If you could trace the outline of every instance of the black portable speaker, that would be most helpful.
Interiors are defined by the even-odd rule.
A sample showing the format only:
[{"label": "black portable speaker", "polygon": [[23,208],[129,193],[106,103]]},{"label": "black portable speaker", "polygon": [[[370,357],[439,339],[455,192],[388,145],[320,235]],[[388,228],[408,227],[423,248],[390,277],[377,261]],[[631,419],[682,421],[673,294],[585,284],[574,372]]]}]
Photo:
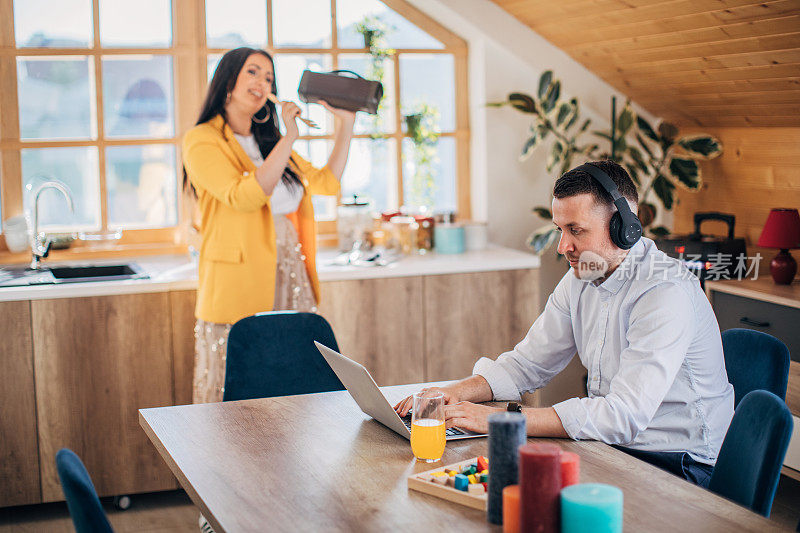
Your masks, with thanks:
[{"label": "black portable speaker", "polygon": [[[331,106],[352,111],[362,111],[372,114],[376,114],[381,99],[383,95],[383,88],[381,82],[367,80],[356,73],[348,70],[336,70],[329,73],[322,73],[305,70],[302,75],[298,90],[300,100],[307,103],[314,103],[324,99]],[[342,75],[342,73],[351,74],[356,77]]]}]

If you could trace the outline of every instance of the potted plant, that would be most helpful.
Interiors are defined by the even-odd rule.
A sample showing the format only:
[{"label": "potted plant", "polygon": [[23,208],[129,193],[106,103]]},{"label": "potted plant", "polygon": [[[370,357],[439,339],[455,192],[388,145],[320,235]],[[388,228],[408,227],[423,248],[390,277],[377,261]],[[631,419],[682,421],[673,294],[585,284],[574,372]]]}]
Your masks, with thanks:
[{"label": "potted plant", "polygon": [[435,201],[436,186],[434,166],[438,160],[437,155],[439,111],[435,107],[423,102],[416,105],[409,114],[404,115],[404,120],[412,147],[410,158],[407,162],[413,166],[413,174],[409,194],[404,203],[432,211]]},{"label": "potted plant", "polygon": [[[564,102],[560,101],[561,93],[561,82],[554,78],[552,70],[548,70],[541,75],[536,94],[532,96],[524,93],[511,93],[506,101],[487,104],[491,107],[510,106],[523,113],[531,115],[533,122],[530,128],[530,135],[523,145],[519,159],[523,161],[529,158],[535,149],[544,145],[549,145],[546,167],[548,172],[556,171],[558,177],[572,167],[576,156],[582,160],[590,159],[598,149],[598,144],[579,141],[586,132],[592,120],[586,119],[580,123],[580,112],[578,99],[574,98]],[[532,232],[526,243],[538,254],[544,253],[558,238],[558,230],[550,223]],[[532,210],[544,220],[552,220],[552,214],[549,207],[537,206]]]},{"label": "potted plant", "polygon": [[[385,60],[395,54],[395,50],[388,47],[386,37],[393,29],[377,16],[367,15],[355,26],[355,30],[363,36],[365,46],[368,50],[370,58],[365,77],[383,83],[385,75]],[[372,131],[371,138],[376,139],[382,138],[383,113],[385,108],[386,97],[379,104],[377,114],[371,117]]]},{"label": "potted plant", "polygon": [[[639,216],[643,226],[653,236],[662,236],[670,233],[664,226],[650,227],[656,218],[657,208],[649,199],[652,192],[665,210],[670,211],[675,203],[674,192],[677,187],[696,192],[702,186],[702,175],[698,161],[716,158],[722,153],[722,145],[718,140],[707,134],[680,135],[677,127],[667,122],[661,122],[654,129],[647,120],[637,115],[628,101],[620,112],[616,113],[615,99],[612,97],[612,123],[610,132],[594,130],[593,134],[610,141],[611,152],[598,154],[599,146],[594,143],[579,144],[578,138],[586,132],[590,122],[587,118],[577,130],[579,107],[576,97],[567,102],[560,102],[561,85],[549,69],[541,75],[536,97],[521,93],[511,93],[506,101],[487,104],[493,107],[510,106],[534,117],[530,136],[523,146],[520,160],[526,160],[534,150],[551,138],[546,171],[557,170],[558,176],[570,169],[576,156],[585,161],[596,157],[609,158],[624,166],[637,186],[640,200]],[[537,254],[541,254],[559,239],[557,229],[549,224],[533,232],[528,239],[528,244]],[[549,207],[539,206],[532,210],[545,220],[553,219]]]}]

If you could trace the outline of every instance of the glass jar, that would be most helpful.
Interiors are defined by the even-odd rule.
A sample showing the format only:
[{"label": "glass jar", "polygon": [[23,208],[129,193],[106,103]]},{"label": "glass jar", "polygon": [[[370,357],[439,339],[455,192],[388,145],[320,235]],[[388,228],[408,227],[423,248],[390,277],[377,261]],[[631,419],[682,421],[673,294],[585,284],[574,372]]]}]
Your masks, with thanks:
[{"label": "glass jar", "polygon": [[417,253],[418,247],[417,243],[419,226],[414,217],[408,216],[395,216],[390,220],[393,226],[397,237],[400,249],[403,254],[409,255]]},{"label": "glass jar", "polygon": [[370,202],[354,194],[351,198],[343,199],[337,210],[337,228],[339,247],[340,251],[347,251],[351,250],[356,242],[360,242],[364,240],[366,235],[370,230],[372,226],[372,220]]}]

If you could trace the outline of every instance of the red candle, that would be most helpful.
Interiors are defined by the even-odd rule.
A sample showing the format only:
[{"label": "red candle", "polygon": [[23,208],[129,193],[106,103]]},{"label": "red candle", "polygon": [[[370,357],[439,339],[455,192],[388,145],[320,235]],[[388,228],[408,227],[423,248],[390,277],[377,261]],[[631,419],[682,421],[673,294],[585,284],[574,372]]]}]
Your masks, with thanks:
[{"label": "red candle", "polygon": [[525,533],[559,533],[559,495],[561,488],[561,448],[553,444],[540,444],[530,443],[520,447],[519,479],[520,491],[520,532]]},{"label": "red candle", "polygon": [[580,473],[580,457],[576,454],[572,452],[563,452],[561,456],[561,488],[579,483]]},{"label": "red candle", "polygon": [[519,485],[508,485],[503,490],[503,533],[520,533],[520,492]]}]

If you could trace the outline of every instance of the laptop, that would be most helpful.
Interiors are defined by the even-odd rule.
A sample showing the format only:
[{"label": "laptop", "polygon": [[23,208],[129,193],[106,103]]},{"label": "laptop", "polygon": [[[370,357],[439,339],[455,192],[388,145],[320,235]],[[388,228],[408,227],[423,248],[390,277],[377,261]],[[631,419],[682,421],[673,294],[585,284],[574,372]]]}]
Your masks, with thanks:
[{"label": "laptop", "polygon": [[[339,379],[364,413],[386,426],[407,439],[411,438],[411,414],[401,418],[380,390],[372,377],[364,366],[333,350],[315,341],[316,346]],[[478,433],[458,428],[450,428],[446,430],[446,440],[455,440],[488,436],[486,434]]]}]

